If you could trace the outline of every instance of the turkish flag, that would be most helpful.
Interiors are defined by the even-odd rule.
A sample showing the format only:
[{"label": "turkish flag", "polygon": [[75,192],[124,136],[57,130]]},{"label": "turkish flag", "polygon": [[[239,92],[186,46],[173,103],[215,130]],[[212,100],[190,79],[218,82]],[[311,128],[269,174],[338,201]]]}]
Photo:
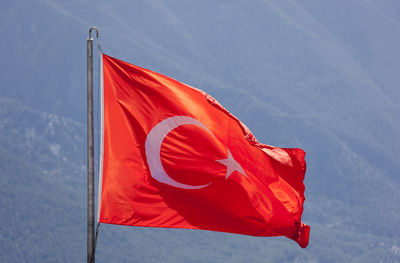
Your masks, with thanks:
[{"label": "turkish flag", "polygon": [[103,54],[102,59],[103,64],[102,151],[102,162],[99,196],[100,202],[99,223],[139,226],[211,230],[256,236],[285,236],[294,240],[303,248],[307,246],[309,237],[309,226],[301,223],[304,198],[305,151],[298,149],[279,148],[262,144],[257,141],[248,128],[209,95],[201,91],[155,72],[135,66]]}]

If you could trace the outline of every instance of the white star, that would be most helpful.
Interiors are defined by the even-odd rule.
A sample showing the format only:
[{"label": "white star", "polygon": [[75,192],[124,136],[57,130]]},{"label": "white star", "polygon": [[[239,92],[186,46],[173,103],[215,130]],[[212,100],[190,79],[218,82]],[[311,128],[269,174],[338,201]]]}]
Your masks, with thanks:
[{"label": "white star", "polygon": [[235,171],[237,171],[247,177],[247,176],[244,171],[240,164],[234,159],[231,153],[228,148],[228,157],[227,159],[215,160],[218,162],[226,166],[227,167],[226,178],[226,179]]}]

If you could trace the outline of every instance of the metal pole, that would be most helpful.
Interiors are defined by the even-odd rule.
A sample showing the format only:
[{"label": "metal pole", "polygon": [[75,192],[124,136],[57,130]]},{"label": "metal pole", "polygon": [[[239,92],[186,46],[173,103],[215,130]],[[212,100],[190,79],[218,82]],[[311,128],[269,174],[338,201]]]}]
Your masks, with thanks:
[{"label": "metal pole", "polygon": [[89,37],[87,40],[87,157],[88,179],[88,191],[87,200],[88,204],[87,209],[87,263],[95,263],[94,246],[94,136],[93,113],[93,39],[91,36],[92,29],[96,31],[96,35],[98,38],[98,32],[96,28],[90,28],[89,33]]}]

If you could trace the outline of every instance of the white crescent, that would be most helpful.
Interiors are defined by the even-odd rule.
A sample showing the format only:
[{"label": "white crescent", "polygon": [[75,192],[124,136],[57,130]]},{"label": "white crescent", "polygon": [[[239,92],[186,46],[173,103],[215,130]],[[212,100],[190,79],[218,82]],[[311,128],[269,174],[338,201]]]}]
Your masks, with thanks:
[{"label": "white crescent", "polygon": [[162,143],[165,137],[174,129],[180,126],[185,125],[195,125],[203,128],[212,135],[211,131],[203,124],[199,121],[193,118],[186,116],[175,116],[166,119],[162,121],[152,128],[150,132],[148,133],[145,144],[145,150],[147,161],[150,171],[152,177],[159,182],[172,186],[179,188],[186,189],[198,189],[206,187],[211,184],[211,182],[207,184],[203,185],[190,185],[181,183],[176,181],[170,177],[168,175],[163,168],[160,155],[160,151]]}]

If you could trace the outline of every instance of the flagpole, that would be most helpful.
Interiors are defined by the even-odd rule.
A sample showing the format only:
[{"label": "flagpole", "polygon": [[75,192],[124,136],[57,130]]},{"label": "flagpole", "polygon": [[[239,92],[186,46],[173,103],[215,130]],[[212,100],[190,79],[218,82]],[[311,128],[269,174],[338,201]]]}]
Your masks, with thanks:
[{"label": "flagpole", "polygon": [[96,31],[96,36],[98,39],[98,30],[94,27],[89,28],[89,36],[87,40],[87,170],[88,174],[87,209],[87,263],[95,263],[94,246],[94,135],[93,112],[93,39],[91,35],[93,29]]}]

